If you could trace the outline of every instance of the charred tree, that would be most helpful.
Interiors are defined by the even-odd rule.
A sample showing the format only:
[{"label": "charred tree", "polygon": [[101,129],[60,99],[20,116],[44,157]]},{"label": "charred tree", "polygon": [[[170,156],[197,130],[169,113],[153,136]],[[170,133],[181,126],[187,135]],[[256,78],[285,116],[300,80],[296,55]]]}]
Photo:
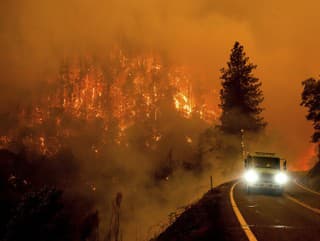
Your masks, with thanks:
[{"label": "charred tree", "polygon": [[85,219],[82,225],[81,230],[82,231],[81,236],[81,241],[99,241],[99,216],[98,211],[93,212],[95,213],[90,213]]},{"label": "charred tree", "polygon": [[227,63],[227,67],[220,70],[221,72],[222,88],[220,92],[220,105],[222,112],[220,119],[221,123],[220,129],[227,134],[240,134],[241,129],[255,133],[259,133],[265,128],[266,124],[263,117],[260,115],[263,110],[260,106],[264,98],[261,88],[261,83],[258,78],[254,76],[252,72],[256,69],[257,66],[249,62],[249,57],[247,57],[243,47],[239,42],[236,41],[231,52],[229,61]]},{"label": "charred tree", "polygon": [[120,227],[120,210],[122,199],[122,193],[118,192],[115,199],[112,203],[111,217],[110,224],[108,229],[107,234],[104,240],[107,241],[122,241],[122,235]]}]

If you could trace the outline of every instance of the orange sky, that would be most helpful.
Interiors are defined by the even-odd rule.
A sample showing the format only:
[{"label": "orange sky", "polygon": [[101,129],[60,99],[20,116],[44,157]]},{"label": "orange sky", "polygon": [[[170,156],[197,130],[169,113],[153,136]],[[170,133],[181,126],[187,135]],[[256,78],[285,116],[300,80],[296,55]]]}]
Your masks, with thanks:
[{"label": "orange sky", "polygon": [[266,110],[264,115],[269,124],[268,131],[274,140],[275,149],[294,163],[310,151],[309,138],[312,132],[311,124],[304,119],[305,111],[300,105],[301,81],[311,76],[317,77],[320,72],[320,46],[320,30],[319,13],[320,1],[308,0],[302,2],[285,0],[281,1],[227,0],[222,1],[208,0],[85,0],[48,0],[44,1],[28,0],[2,0],[0,4],[0,45],[2,56],[0,63],[1,76],[0,82],[2,104],[18,95],[22,95],[25,88],[33,88],[39,81],[39,74],[56,70],[60,57],[68,53],[94,51],[99,53],[116,39],[124,40],[134,47],[151,49],[163,53],[173,61],[187,65],[202,75],[202,79],[195,80],[202,84],[219,87],[219,69],[225,65],[231,48],[235,40],[241,41],[252,62],[258,65],[256,73],[263,83]]}]

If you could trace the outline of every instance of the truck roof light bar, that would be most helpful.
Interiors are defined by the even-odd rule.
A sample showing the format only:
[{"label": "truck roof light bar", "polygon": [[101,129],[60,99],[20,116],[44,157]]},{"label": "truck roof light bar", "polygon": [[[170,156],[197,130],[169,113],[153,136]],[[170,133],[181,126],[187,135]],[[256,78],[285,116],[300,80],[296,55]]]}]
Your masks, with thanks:
[{"label": "truck roof light bar", "polygon": [[256,155],[264,155],[268,156],[266,155],[270,156],[274,156],[277,154],[273,153],[261,152],[255,152]]}]

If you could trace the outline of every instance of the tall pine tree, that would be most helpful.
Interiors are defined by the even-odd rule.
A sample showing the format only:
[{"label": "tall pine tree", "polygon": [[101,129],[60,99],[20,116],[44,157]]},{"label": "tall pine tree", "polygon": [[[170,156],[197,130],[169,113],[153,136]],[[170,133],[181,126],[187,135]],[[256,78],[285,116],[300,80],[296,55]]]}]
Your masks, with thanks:
[{"label": "tall pine tree", "polygon": [[222,88],[220,92],[220,99],[221,101],[220,106],[222,110],[222,114],[220,118],[221,122],[221,126],[220,127],[223,132],[227,134],[239,134],[242,129],[249,132],[258,133],[264,129],[266,125],[264,118],[260,116],[262,109],[260,105],[264,99],[263,94],[260,88],[261,86],[259,79],[253,76],[252,71],[258,66],[249,62],[249,58],[245,54],[243,46],[239,42],[235,42],[233,49],[231,51],[230,58],[227,63],[227,67],[221,69]]}]

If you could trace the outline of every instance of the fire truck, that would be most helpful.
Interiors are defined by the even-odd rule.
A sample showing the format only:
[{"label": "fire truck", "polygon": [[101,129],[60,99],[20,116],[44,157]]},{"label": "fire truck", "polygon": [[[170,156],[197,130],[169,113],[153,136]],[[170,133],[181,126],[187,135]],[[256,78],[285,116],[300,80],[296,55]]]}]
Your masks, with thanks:
[{"label": "fire truck", "polygon": [[257,190],[270,190],[276,194],[281,195],[286,184],[289,178],[286,171],[287,167],[287,161],[279,157],[274,153],[258,152],[250,153],[245,157],[244,161],[245,171],[244,175],[244,179],[246,186],[247,193],[249,194]]}]

